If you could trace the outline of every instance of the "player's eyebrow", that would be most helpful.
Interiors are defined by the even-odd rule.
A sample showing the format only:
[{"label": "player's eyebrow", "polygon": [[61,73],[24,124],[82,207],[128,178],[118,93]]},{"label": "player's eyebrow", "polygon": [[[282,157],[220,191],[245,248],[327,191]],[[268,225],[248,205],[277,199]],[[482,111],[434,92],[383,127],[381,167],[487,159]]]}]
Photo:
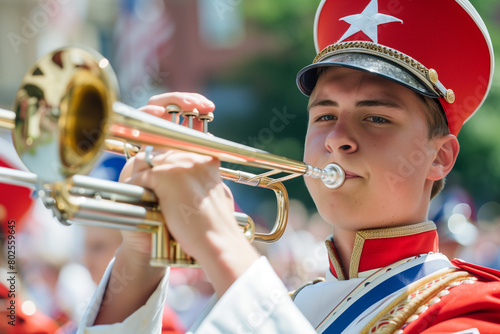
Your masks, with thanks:
[{"label": "player's eyebrow", "polygon": [[318,106],[324,106],[337,107],[339,106],[337,102],[330,99],[316,99],[309,104],[307,108],[308,112],[311,108]]},{"label": "player's eyebrow", "polygon": [[[359,101],[356,103],[356,107],[385,107],[398,109],[402,109],[401,105],[391,99],[386,99],[380,98],[382,99],[364,100]],[[308,106],[308,112],[312,108],[318,106],[334,107],[338,107],[340,105],[336,101],[329,99],[318,99],[311,102]]]},{"label": "player's eyebrow", "polygon": [[366,100],[358,101],[356,104],[357,107],[386,107],[391,108],[402,109],[402,107],[397,103],[391,99],[376,99],[374,100]]}]

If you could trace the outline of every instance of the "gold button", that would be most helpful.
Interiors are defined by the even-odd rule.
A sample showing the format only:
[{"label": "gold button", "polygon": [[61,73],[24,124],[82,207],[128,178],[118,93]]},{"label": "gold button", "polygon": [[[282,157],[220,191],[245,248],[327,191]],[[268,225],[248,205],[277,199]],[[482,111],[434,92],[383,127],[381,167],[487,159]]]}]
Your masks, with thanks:
[{"label": "gold button", "polygon": [[455,100],[455,95],[453,91],[454,90],[448,89],[446,95],[446,101],[449,103],[453,103]]},{"label": "gold button", "polygon": [[436,84],[438,81],[438,76],[437,71],[433,69],[429,69],[429,74],[428,72],[429,78],[433,84]]}]

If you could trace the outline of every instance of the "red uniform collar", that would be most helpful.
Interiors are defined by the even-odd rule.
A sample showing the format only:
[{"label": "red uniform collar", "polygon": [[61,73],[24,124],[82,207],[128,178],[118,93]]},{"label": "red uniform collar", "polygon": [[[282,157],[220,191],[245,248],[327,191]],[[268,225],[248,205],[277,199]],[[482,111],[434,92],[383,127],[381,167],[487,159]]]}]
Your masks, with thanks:
[{"label": "red uniform collar", "polygon": [[421,223],[397,227],[363,230],[358,231],[356,235],[349,271],[349,277],[343,271],[332,239],[327,239],[326,244],[329,254],[330,270],[335,277],[340,280],[344,280],[350,278],[357,278],[360,273],[383,267],[402,259],[420,254],[432,252],[438,252],[438,235],[436,231],[436,225],[432,222],[425,222]]}]

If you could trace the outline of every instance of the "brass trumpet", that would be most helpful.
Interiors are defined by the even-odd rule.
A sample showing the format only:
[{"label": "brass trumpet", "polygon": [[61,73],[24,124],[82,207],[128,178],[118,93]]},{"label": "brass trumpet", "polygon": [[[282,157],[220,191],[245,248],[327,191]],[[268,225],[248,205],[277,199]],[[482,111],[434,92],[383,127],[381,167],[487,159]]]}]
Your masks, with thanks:
[{"label": "brass trumpet", "polygon": [[[270,234],[256,233],[252,219],[245,214],[235,213],[235,218],[249,240],[273,242],[279,239],[285,230],[288,213],[288,196],[282,181],[303,175],[322,179],[327,187],[336,188],[342,185],[345,177],[342,168],[335,164],[330,164],[323,169],[203,133],[145,113],[118,102],[118,87],[116,78],[108,60],[93,50],[71,47],[66,47],[54,51],[39,59],[25,75],[16,96],[13,111],[0,110],[0,127],[10,129],[17,153],[30,172],[17,171],[0,167],[0,182],[18,184],[35,188],[46,206],[51,209],[62,224],[74,223],[150,232],[153,240],[151,266],[198,267],[196,260],[185,254],[175,240],[165,228],[155,195],[149,190],[133,185],[97,179],[82,175],[89,172],[102,151],[109,150],[129,155],[136,153],[140,145],[149,145],[159,148],[182,150],[215,157],[222,161],[270,170],[257,175],[220,167],[221,178],[244,184],[271,189],[275,192],[278,203],[277,218]],[[279,173],[289,174],[276,179],[269,178]]]}]

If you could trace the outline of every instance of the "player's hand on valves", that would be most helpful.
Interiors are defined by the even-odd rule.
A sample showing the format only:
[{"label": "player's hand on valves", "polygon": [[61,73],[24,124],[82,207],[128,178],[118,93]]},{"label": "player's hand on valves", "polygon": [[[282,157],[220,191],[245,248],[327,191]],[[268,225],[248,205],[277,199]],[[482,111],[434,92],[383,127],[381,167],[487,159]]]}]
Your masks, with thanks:
[{"label": "player's hand on valves", "polygon": [[[169,120],[171,120],[171,115],[167,113],[165,107],[171,105],[177,105],[180,110],[189,111],[197,109],[200,114],[207,114],[212,112],[215,108],[214,103],[202,95],[194,93],[170,92],[153,96],[149,100],[147,105],[138,109],[155,116]],[[150,159],[155,155],[154,161],[158,164],[167,160],[161,159],[166,150],[154,149],[154,152],[146,152],[146,147],[142,147],[140,152],[134,157],[128,160],[123,169],[120,175],[120,182],[134,183],[138,184],[138,179],[134,182],[132,177],[145,172],[148,176],[153,175],[152,171],[147,171],[152,168],[147,162],[151,163]],[[151,251],[151,237],[149,233],[142,233],[126,231],[124,230],[122,234],[124,242],[121,247],[126,247],[130,250],[148,256]],[[193,119],[193,129],[201,130],[202,126],[200,121]],[[158,182],[164,187],[169,187],[163,180]],[[139,185],[149,188],[146,184]],[[143,175],[141,181],[146,179]],[[177,117],[177,122],[180,117]]]},{"label": "player's hand on valves", "polygon": [[[154,149],[148,152],[142,151],[127,162],[120,177],[120,181],[138,185],[153,191],[158,198],[162,213],[169,231],[180,244],[182,249],[197,260],[206,272],[220,297],[237,278],[258,258],[258,254],[241,232],[233,215],[234,209],[234,202],[231,192],[222,181],[219,171],[220,162],[216,158],[182,151]],[[183,110],[191,110],[195,108],[202,114],[212,112],[215,107],[213,103],[199,94],[181,93],[168,93],[152,97],[147,105],[142,110],[160,117],[169,117],[164,111],[165,105],[176,104]],[[150,253],[151,245],[151,236],[125,231],[123,247],[130,247],[135,253],[139,252],[143,256]],[[201,122],[194,122],[194,129],[201,129]]]},{"label": "player's hand on valves", "polygon": [[[154,149],[148,152],[143,149],[137,155],[129,160],[124,167],[120,176],[120,181],[140,185],[153,191],[159,199],[161,210],[170,231],[186,252],[196,258],[197,252],[193,245],[199,245],[203,233],[211,229],[223,229],[223,224],[212,225],[210,221],[234,221],[232,214],[234,210],[233,198],[228,188],[223,184],[218,170],[219,161],[211,157],[180,151]],[[213,111],[215,107],[213,103],[202,95],[191,93],[165,93],[151,98],[147,106],[140,109],[159,117],[163,117],[168,119],[169,115],[165,113],[165,105],[177,104],[182,110],[191,110],[195,108],[201,113],[208,113]],[[151,239],[149,234],[123,231],[124,245],[144,254],[149,254],[151,247]],[[201,129],[201,122],[194,122],[194,129]],[[231,224],[231,229],[237,229],[236,224]]]}]

